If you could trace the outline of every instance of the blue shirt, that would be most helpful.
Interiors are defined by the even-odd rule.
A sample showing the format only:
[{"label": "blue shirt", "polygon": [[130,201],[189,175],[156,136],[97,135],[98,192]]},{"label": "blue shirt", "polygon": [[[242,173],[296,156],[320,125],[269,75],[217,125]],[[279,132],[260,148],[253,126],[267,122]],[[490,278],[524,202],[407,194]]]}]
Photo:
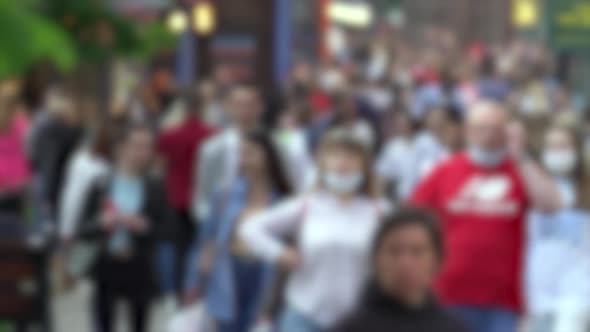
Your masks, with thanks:
[{"label": "blue shirt", "polygon": [[[116,174],[112,180],[110,191],[110,198],[116,209],[121,212],[127,214],[138,214],[144,205],[145,195],[142,178],[138,177],[132,177],[121,174]],[[132,249],[132,244],[129,232],[124,228],[120,228],[110,237],[108,244],[109,253],[115,254],[125,252]]]}]

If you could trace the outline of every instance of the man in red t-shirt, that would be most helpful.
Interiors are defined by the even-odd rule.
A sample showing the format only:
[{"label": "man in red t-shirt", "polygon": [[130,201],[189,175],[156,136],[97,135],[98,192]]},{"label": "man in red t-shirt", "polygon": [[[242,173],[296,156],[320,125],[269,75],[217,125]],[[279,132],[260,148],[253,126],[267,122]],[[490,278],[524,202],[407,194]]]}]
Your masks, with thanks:
[{"label": "man in red t-shirt", "polygon": [[433,209],[441,218],[446,244],[446,259],[437,282],[437,291],[442,301],[451,307],[469,323],[475,332],[516,332],[517,314],[521,308],[520,290],[524,236],[524,217],[530,207],[545,210],[557,209],[561,203],[553,183],[534,162],[526,158],[516,149],[510,149],[506,131],[508,114],[501,105],[486,101],[474,105],[467,115],[466,125],[467,151],[451,157],[439,165],[420,183],[410,199],[412,204]]},{"label": "man in red t-shirt", "polygon": [[[179,256],[177,262],[183,262],[195,235],[195,229],[197,222],[191,218],[190,207],[191,195],[194,190],[195,178],[194,170],[196,166],[195,161],[202,145],[215,131],[201,120],[200,112],[201,106],[197,92],[191,92],[186,95],[187,109],[187,118],[177,126],[163,130],[158,139],[158,152],[164,163],[167,194],[170,202],[175,212],[177,225],[175,247]],[[169,279],[165,288],[172,288],[172,283]],[[184,271],[174,271],[181,276]],[[172,260],[170,255],[166,260]],[[171,261],[167,264],[174,265]],[[176,270],[182,270],[178,266]]]}]

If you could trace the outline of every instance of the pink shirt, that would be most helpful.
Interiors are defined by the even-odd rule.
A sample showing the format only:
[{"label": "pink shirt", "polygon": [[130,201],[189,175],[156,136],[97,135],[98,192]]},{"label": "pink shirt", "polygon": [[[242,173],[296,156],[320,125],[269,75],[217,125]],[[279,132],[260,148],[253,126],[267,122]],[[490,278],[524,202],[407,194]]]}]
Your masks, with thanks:
[{"label": "pink shirt", "polygon": [[15,189],[27,183],[30,178],[31,172],[25,149],[25,138],[29,123],[28,119],[25,115],[19,114],[14,117],[7,130],[0,132],[0,191]]}]

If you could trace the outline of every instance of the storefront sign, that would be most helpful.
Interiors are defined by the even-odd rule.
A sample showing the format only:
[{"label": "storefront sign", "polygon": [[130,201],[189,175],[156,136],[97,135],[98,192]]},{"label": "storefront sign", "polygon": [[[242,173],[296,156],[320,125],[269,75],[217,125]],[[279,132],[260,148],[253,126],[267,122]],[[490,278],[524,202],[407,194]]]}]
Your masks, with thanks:
[{"label": "storefront sign", "polygon": [[549,0],[547,4],[547,12],[549,40],[552,47],[557,49],[578,50],[590,50],[590,0]]}]

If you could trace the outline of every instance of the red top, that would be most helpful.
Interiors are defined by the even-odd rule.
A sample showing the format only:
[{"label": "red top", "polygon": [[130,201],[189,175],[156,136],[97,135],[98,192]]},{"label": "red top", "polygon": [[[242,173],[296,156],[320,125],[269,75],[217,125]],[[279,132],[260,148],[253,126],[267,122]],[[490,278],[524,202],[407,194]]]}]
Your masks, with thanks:
[{"label": "red top", "polygon": [[495,168],[483,168],[471,162],[465,154],[458,154],[437,166],[419,185],[410,200],[413,204],[432,208],[441,218],[443,235],[445,239],[446,255],[436,286],[437,292],[444,303],[451,305],[470,305],[502,308],[521,311],[521,280],[524,234],[524,217],[528,204],[526,190],[516,165],[510,159]]},{"label": "red top", "polygon": [[330,98],[327,94],[320,90],[313,90],[309,97],[309,101],[314,110],[318,114],[324,114],[332,110],[332,102]]},{"label": "red top", "polygon": [[189,207],[193,185],[195,184],[194,177],[196,175],[195,160],[201,145],[215,130],[209,127],[198,119],[190,119],[179,126],[166,130],[159,136],[158,147],[160,154],[164,157],[167,166],[166,179],[166,187],[170,201],[174,208],[181,209],[186,209]]}]

